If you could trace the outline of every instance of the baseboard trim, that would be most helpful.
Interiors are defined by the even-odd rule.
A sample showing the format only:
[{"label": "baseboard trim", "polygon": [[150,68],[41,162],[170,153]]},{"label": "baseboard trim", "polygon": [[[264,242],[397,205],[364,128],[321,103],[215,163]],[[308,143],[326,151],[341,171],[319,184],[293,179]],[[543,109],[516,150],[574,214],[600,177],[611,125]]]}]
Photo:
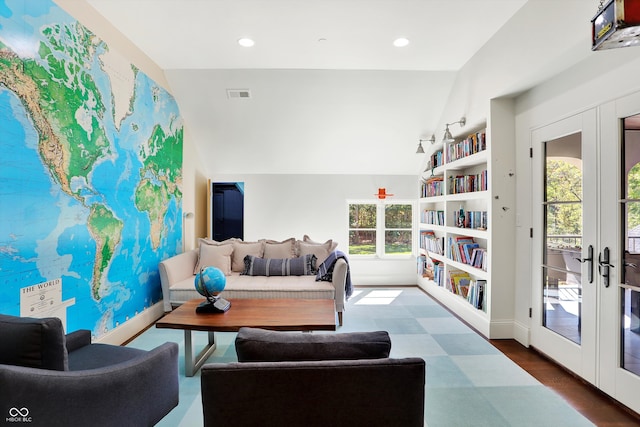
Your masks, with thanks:
[{"label": "baseboard trim", "polygon": [[513,338],[521,344],[526,347],[530,347],[530,329],[528,326],[516,321],[515,321],[513,325]]},{"label": "baseboard trim", "polygon": [[93,342],[97,343],[117,345],[121,345],[126,342],[163,316],[164,314],[164,309],[162,301],[145,310],[123,324],[110,331],[109,331]]},{"label": "baseboard trim", "polygon": [[491,321],[490,326],[489,339],[512,339],[513,337],[514,328],[513,321],[509,320],[498,320],[496,321]]}]

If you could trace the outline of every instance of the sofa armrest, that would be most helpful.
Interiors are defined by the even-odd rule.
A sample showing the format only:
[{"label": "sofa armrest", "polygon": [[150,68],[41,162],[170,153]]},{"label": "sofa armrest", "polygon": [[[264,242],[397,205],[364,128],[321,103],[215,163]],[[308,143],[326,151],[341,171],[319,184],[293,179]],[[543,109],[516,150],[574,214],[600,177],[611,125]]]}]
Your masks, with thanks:
[{"label": "sofa armrest", "polygon": [[170,287],[174,284],[190,277],[194,276],[194,269],[198,259],[198,249],[194,249],[169,258],[159,263],[159,270],[163,297],[164,311],[169,313],[172,309],[170,298]]},{"label": "sofa armrest", "polygon": [[341,314],[344,310],[345,300],[345,286],[348,267],[347,263],[344,259],[340,258],[335,262],[332,278],[332,283],[335,289],[335,311]]},{"label": "sofa armrest", "polygon": [[67,350],[69,353],[74,351],[80,348],[91,344],[91,331],[87,330],[78,330],[65,335],[65,341]]},{"label": "sofa armrest", "polygon": [[117,364],[95,369],[76,371],[57,371],[0,364],[0,390],[10,390],[10,393],[0,393],[0,413],[8,415],[11,408],[27,408],[33,425],[62,426],[83,425],[95,427],[106,426],[153,426],[178,404],[179,394],[178,361],[178,345],[174,343],[165,343],[139,357]]}]

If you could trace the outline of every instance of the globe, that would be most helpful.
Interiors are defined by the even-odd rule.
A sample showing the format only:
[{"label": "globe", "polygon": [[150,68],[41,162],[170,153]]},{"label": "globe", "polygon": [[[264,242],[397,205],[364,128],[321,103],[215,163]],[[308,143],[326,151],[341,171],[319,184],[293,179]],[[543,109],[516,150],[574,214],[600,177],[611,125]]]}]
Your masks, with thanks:
[{"label": "globe", "polygon": [[210,300],[214,298],[214,295],[219,293],[224,290],[226,283],[226,277],[221,269],[211,266],[202,268],[195,278],[195,287],[198,293]]}]

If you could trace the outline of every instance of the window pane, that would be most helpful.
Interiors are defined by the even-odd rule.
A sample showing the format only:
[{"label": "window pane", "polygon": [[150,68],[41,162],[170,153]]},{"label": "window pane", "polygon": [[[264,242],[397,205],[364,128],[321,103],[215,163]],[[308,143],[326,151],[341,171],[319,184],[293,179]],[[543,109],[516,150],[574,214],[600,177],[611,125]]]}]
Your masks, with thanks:
[{"label": "window pane", "polygon": [[[582,202],[582,181],[581,158],[581,151],[579,146],[575,148],[574,158],[567,157],[559,158],[551,158],[553,152],[556,151],[559,144],[547,144],[548,154],[546,168],[547,174],[546,178],[545,197],[546,201],[567,201]],[[565,156],[572,153],[561,153]]]},{"label": "window pane", "polygon": [[376,230],[349,230],[349,254],[356,255],[376,255]]},{"label": "window pane", "polygon": [[385,254],[397,254],[410,255],[412,252],[412,232],[409,230],[395,230],[391,231],[387,230],[385,233]]},{"label": "window pane", "polygon": [[548,245],[577,247],[581,248],[582,244],[581,240],[582,230],[582,207],[580,203],[568,203],[562,204],[556,203],[547,205],[546,216],[547,229],[546,229]]},{"label": "window pane", "polygon": [[385,226],[387,229],[394,228],[412,228],[412,205],[408,204],[394,204],[392,205],[387,205],[385,208]]},{"label": "window pane", "polygon": [[376,204],[351,204],[349,207],[349,228],[376,228]]}]

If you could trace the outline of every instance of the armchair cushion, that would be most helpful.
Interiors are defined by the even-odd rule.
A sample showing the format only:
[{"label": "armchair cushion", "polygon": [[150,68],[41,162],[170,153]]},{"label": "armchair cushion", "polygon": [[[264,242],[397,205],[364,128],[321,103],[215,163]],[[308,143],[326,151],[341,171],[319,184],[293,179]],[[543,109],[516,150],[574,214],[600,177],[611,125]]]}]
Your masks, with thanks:
[{"label": "armchair cushion", "polygon": [[69,354],[69,371],[78,371],[94,369],[115,365],[146,355],[146,351],[135,348],[96,343],[82,347],[70,353]]},{"label": "armchair cushion", "polygon": [[63,371],[68,370],[68,354],[65,342],[65,336],[62,322],[57,318],[25,318],[0,314],[0,364],[14,365],[19,366]]},{"label": "armchair cushion", "polygon": [[387,358],[390,352],[391,344],[389,334],[385,331],[344,333],[338,334],[325,334],[291,333],[244,327],[239,330],[235,343],[236,352],[239,362],[264,362],[297,361],[344,360],[369,359]]}]

